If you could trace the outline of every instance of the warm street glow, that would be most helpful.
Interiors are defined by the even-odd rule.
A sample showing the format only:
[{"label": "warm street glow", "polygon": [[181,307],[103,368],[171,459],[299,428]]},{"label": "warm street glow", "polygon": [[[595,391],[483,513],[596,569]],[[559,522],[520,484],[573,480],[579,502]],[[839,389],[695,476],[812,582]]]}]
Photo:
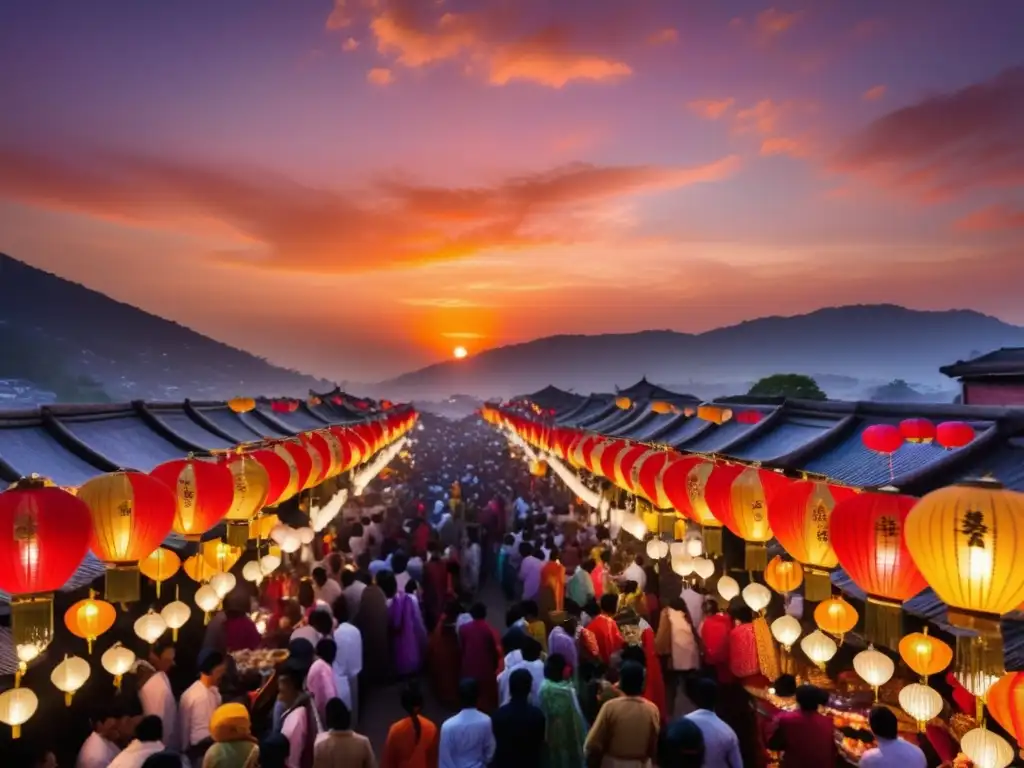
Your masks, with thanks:
[{"label": "warm street glow", "polygon": [[459,346],[454,348],[453,352],[453,356],[457,359],[462,359],[467,357],[468,353],[467,349],[463,346]]}]

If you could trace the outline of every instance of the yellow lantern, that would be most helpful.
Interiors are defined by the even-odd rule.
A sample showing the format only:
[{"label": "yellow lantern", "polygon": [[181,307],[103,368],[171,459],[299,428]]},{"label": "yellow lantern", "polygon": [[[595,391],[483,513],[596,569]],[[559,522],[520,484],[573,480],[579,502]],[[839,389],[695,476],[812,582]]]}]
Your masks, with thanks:
[{"label": "yellow lantern", "polygon": [[11,727],[12,731],[12,739],[20,738],[22,725],[28,721],[36,711],[38,706],[38,699],[35,693],[27,688],[12,688],[0,694],[0,721]]},{"label": "yellow lantern", "polygon": [[815,631],[805,636],[800,642],[801,648],[809,660],[824,671],[826,665],[835,655],[838,649],[837,644],[829,637],[819,630]]},{"label": "yellow lantern", "polygon": [[140,572],[156,584],[156,596],[160,597],[162,583],[175,575],[181,567],[181,559],[174,551],[162,547],[157,549],[139,563]]},{"label": "yellow lantern", "polygon": [[841,644],[844,635],[849,632],[856,626],[859,616],[855,608],[842,597],[835,597],[818,604],[814,612],[814,618],[817,625],[822,631],[837,637]]},{"label": "yellow lantern", "polygon": [[878,689],[892,678],[895,671],[895,666],[892,660],[885,654],[876,650],[870,644],[867,649],[854,656],[853,663],[855,672],[869,685],[874,689],[876,703],[878,700]]},{"label": "yellow lantern", "polygon": [[794,591],[799,588],[803,581],[803,569],[799,562],[783,560],[781,556],[776,556],[767,565],[764,574],[766,584],[778,593],[784,595]]},{"label": "yellow lantern", "polygon": [[120,689],[123,675],[129,672],[136,661],[136,654],[118,642],[101,655],[101,664],[106,671],[113,676],[115,689]]},{"label": "yellow lantern", "polygon": [[201,543],[201,553],[209,565],[218,571],[230,571],[238,561],[243,553],[243,548],[230,546],[219,539],[214,539]]},{"label": "yellow lantern", "polygon": [[81,689],[90,676],[91,670],[87,661],[79,657],[65,655],[64,659],[51,673],[51,680],[56,687],[65,694],[65,703],[67,707],[71,705],[74,693]]},{"label": "yellow lantern", "polygon": [[926,626],[924,632],[908,634],[900,640],[898,648],[901,658],[912,670],[921,676],[922,682],[926,682],[929,676],[940,673],[948,667],[953,659],[953,651],[946,643],[929,635]]},{"label": "yellow lantern", "polygon": [[235,413],[245,413],[253,411],[257,405],[253,398],[237,397],[228,401],[229,408]]},{"label": "yellow lantern", "polygon": [[908,715],[916,720],[919,732],[924,732],[927,723],[942,713],[944,704],[942,697],[937,691],[924,684],[913,683],[905,686],[900,690],[898,698],[900,705]]},{"label": "yellow lantern", "polygon": [[217,610],[220,603],[220,599],[215,590],[208,584],[203,584],[197,591],[194,598],[197,605],[200,609],[204,611],[204,624],[208,624],[211,612]]},{"label": "yellow lantern", "polygon": [[732,418],[733,414],[730,409],[712,405],[706,404],[699,406],[696,414],[699,419],[718,425],[720,425],[728,421]]},{"label": "yellow lantern", "polygon": [[662,401],[656,401],[651,404],[651,411],[656,414],[665,415],[673,412],[673,406],[669,403]]},{"label": "yellow lantern", "polygon": [[274,514],[264,514],[252,520],[249,527],[249,540],[263,540],[269,538],[271,530],[280,523],[279,517]]},{"label": "yellow lantern", "polygon": [[91,654],[94,641],[112,627],[116,619],[116,611],[113,605],[108,602],[96,598],[96,593],[90,589],[89,598],[77,602],[68,609],[64,616],[65,625],[72,634],[87,641],[88,651]]},{"label": "yellow lantern", "polygon": [[622,410],[627,410],[632,407],[632,402],[629,397],[620,396],[615,399],[615,403],[616,407]]},{"label": "yellow lantern", "polygon": [[186,559],[183,565],[183,569],[188,576],[194,581],[201,583],[206,583],[219,571],[201,554],[196,554]]},{"label": "yellow lantern", "polygon": [[226,540],[233,546],[244,547],[248,539],[249,522],[260,513],[267,498],[270,483],[267,471],[259,461],[243,453],[238,453],[228,458],[228,466],[231,470],[234,481],[235,491],[231,507],[224,518],[227,527]]}]

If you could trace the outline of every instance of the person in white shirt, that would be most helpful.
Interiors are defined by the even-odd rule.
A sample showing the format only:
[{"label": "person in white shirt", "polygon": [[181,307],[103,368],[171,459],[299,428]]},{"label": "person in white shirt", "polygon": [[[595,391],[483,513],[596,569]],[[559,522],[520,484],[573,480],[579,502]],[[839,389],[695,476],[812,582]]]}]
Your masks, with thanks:
[{"label": "person in white shirt", "polygon": [[922,749],[898,737],[898,721],[894,713],[886,707],[874,707],[869,716],[869,724],[879,746],[864,752],[858,764],[864,768],[926,768],[927,761]]},{"label": "person in white shirt", "polygon": [[118,729],[120,713],[108,698],[98,697],[91,713],[93,730],[80,749],[75,764],[76,768],[107,768],[120,752],[117,742],[120,734]]},{"label": "person in white shirt", "polygon": [[287,667],[278,674],[278,698],[284,708],[282,716],[280,733],[287,739],[289,745],[287,758],[285,762],[286,768],[307,768],[311,764],[314,745],[318,729],[311,699],[302,690],[302,676],[299,671]]},{"label": "person in white shirt", "polygon": [[199,678],[182,695],[179,703],[180,741],[181,752],[187,755],[193,764],[201,764],[203,756],[212,743],[210,731],[210,721],[213,714],[222,701],[219,686],[226,669],[226,660],[223,654],[215,651],[204,651],[199,660]]},{"label": "person in white shirt", "polygon": [[163,726],[160,716],[147,715],[140,721],[135,730],[135,738],[128,745],[110,764],[108,768],[141,768],[147,759],[152,755],[164,751],[163,734]]},{"label": "person in white shirt", "polygon": [[737,736],[733,729],[714,713],[717,696],[717,684],[712,680],[704,678],[693,678],[688,681],[686,693],[697,710],[684,717],[700,727],[704,741],[704,765],[719,768],[744,768]]},{"label": "person in white shirt", "polygon": [[155,715],[162,720],[162,739],[168,744],[176,746],[179,744],[178,727],[178,708],[167,673],[174,667],[176,649],[170,640],[162,638],[151,646],[149,654],[149,664],[155,672],[141,685],[139,696],[144,715]]},{"label": "person in white shirt", "polygon": [[460,701],[462,708],[460,712],[443,723],[440,730],[438,768],[486,768],[494,757],[496,745],[490,717],[477,709],[479,694],[479,685],[474,679],[465,679],[460,683],[459,690]]},{"label": "person in white shirt", "polygon": [[692,625],[695,632],[699,632],[700,627],[703,622],[703,605],[705,597],[691,585],[684,581],[684,585],[680,595],[688,609]]},{"label": "person in white shirt", "polygon": [[349,622],[346,601],[335,605],[335,618],[338,626],[333,635],[337,650],[332,669],[338,696],[350,710],[353,725],[358,724],[358,704],[359,700],[358,677],[362,670],[363,654],[362,636],[358,628]]},{"label": "person in white shirt", "polygon": [[505,668],[498,677],[499,697],[499,705],[503,706],[511,701],[510,678],[513,672],[520,669],[524,669],[531,673],[533,683],[529,703],[535,706],[539,706],[540,690],[545,679],[544,672],[545,663],[541,659],[542,649],[540,643],[531,637],[527,636],[522,639],[519,650],[507,655]]},{"label": "person in white shirt", "polygon": [[625,568],[622,574],[622,579],[626,581],[632,581],[637,584],[639,591],[643,592],[646,584],[646,573],[643,568],[643,559],[642,555],[637,555],[631,564]]},{"label": "person in white shirt", "polygon": [[342,589],[340,584],[329,577],[325,568],[318,566],[313,569],[311,574],[314,585],[316,599],[324,603],[329,606],[333,606],[336,600],[342,596]]}]

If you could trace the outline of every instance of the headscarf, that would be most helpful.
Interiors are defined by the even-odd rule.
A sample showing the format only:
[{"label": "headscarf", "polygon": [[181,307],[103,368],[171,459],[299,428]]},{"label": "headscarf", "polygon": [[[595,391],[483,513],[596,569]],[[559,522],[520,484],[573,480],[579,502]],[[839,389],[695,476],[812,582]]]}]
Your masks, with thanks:
[{"label": "headscarf", "polygon": [[251,722],[249,713],[245,706],[239,703],[230,703],[222,705],[215,710],[210,720],[210,732],[213,740],[218,743],[251,739]]}]

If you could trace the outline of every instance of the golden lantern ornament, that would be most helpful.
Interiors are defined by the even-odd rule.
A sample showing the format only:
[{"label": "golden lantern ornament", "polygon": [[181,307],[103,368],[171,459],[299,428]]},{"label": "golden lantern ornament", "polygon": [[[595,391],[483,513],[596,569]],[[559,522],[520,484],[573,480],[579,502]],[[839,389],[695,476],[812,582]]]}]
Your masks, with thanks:
[{"label": "golden lantern ornament", "polygon": [[216,610],[220,604],[220,599],[216,591],[208,584],[203,584],[197,591],[194,598],[197,605],[204,613],[204,624],[209,624],[210,613]]},{"label": "golden lantern ornament", "polygon": [[852,605],[841,597],[835,597],[818,604],[814,612],[814,618],[817,625],[822,631],[836,637],[840,645],[845,634],[853,630],[859,619],[858,613]]},{"label": "golden lantern ornament", "polygon": [[259,461],[242,452],[229,457],[227,463],[233,477],[234,494],[231,506],[225,515],[227,543],[233,546],[244,547],[248,539],[250,521],[260,513],[268,496],[270,484],[268,473]]},{"label": "golden lantern ornament", "polygon": [[186,574],[194,581],[201,584],[208,582],[214,575],[220,572],[201,554],[197,554],[191,556],[185,560],[182,567]]},{"label": "golden lantern ornament", "polygon": [[908,634],[900,640],[898,648],[902,660],[915,672],[921,676],[921,682],[926,683],[929,676],[942,672],[953,662],[953,651],[945,642],[930,635],[926,626],[923,632]]},{"label": "golden lantern ornament", "polygon": [[156,589],[156,597],[160,597],[162,583],[170,579],[178,572],[182,564],[180,557],[174,551],[164,547],[160,547],[152,552],[149,556],[139,562],[139,568],[141,573],[154,582]]},{"label": "golden lantern ornament", "polygon": [[136,656],[134,652],[117,642],[101,655],[101,664],[106,672],[112,675],[115,689],[120,690],[123,675],[129,673],[136,661]]},{"label": "golden lantern ornament", "polygon": [[97,598],[95,591],[90,590],[88,598],[77,602],[66,611],[64,619],[65,625],[72,634],[87,641],[88,653],[91,654],[94,641],[112,627],[116,619],[116,610],[111,603]]},{"label": "golden lantern ornament", "polygon": [[202,542],[201,549],[201,554],[210,566],[219,571],[223,572],[230,571],[240,559],[244,551],[243,547],[234,547],[218,539]]},{"label": "golden lantern ornament", "polygon": [[86,660],[76,656],[69,656],[65,655],[64,659],[51,673],[51,680],[55,687],[64,693],[66,706],[70,707],[74,695],[87,681],[91,673],[90,666]]},{"label": "golden lantern ornament", "polygon": [[231,411],[238,414],[252,412],[256,407],[256,403],[253,398],[237,397],[228,401],[228,405]]},{"label": "golden lantern ornament", "polygon": [[0,721],[11,727],[11,739],[18,739],[21,735],[21,726],[27,722],[35,713],[38,707],[38,698],[34,692],[27,688],[12,688],[0,694]]},{"label": "golden lantern ornament", "polygon": [[764,577],[766,584],[779,594],[785,595],[798,589],[803,582],[803,569],[800,563],[789,560],[784,560],[781,556],[777,556],[768,563],[764,573]]}]

